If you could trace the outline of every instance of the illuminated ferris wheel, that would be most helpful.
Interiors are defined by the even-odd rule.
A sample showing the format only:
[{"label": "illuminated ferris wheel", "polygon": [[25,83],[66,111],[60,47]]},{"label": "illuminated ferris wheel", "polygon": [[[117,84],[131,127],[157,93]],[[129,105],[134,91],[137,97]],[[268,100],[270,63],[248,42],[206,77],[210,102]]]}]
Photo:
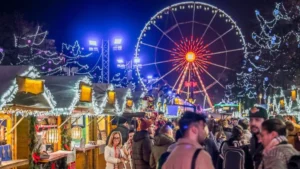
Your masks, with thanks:
[{"label": "illuminated ferris wheel", "polygon": [[228,71],[233,71],[238,61],[243,57],[246,50],[245,40],[240,29],[232,18],[226,13],[220,9],[207,3],[197,2],[181,2],[165,8],[154,15],[146,24],[141,32],[136,45],[134,62],[137,74],[143,87],[147,88],[147,82],[145,82],[145,77],[153,78],[155,83],[160,83],[167,84],[178,94],[185,95],[186,100],[197,95],[197,100],[200,96],[202,101],[212,107],[212,97],[217,94],[222,95],[220,91],[224,90]]}]

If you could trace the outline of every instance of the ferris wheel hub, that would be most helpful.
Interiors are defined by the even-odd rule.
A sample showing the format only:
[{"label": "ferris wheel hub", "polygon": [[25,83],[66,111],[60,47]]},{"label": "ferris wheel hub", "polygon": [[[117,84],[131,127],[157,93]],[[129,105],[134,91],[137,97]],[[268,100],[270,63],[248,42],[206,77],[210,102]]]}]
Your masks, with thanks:
[{"label": "ferris wheel hub", "polygon": [[186,57],[186,61],[190,62],[194,62],[196,58],[196,56],[194,52],[188,52],[185,57]]}]

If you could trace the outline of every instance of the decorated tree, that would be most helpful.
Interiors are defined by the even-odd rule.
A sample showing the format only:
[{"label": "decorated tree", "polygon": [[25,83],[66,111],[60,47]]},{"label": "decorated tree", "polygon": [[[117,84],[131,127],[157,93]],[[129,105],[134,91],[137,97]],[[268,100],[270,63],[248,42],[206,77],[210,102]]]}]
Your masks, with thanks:
[{"label": "decorated tree", "polygon": [[81,47],[78,41],[74,41],[76,42],[72,45],[64,43],[62,45],[62,52],[61,50],[60,56],[64,59],[63,70],[64,74],[67,75],[86,75],[95,80],[94,81],[94,82],[98,82],[101,77],[101,58],[100,53],[96,52],[91,52],[86,50],[85,51],[83,47]]},{"label": "decorated tree", "polygon": [[32,65],[39,69],[44,74],[54,74],[61,71],[61,66],[63,63],[63,58],[57,55],[55,44],[55,40],[47,39],[48,31],[43,31],[41,26],[34,23],[30,23],[24,20],[22,16],[18,14],[12,15],[6,15],[0,16],[0,50],[1,56],[0,60],[2,65]]},{"label": "decorated tree", "polygon": [[[252,42],[248,44],[248,53],[246,53],[241,72],[237,73],[237,85],[240,89],[239,94],[240,97],[246,97],[250,99],[255,99],[259,96],[265,100],[268,95],[272,95],[276,93],[278,89],[282,89],[290,87],[291,85],[295,83],[297,72],[299,71],[300,61],[300,36],[299,7],[293,3],[297,1],[287,1],[286,6],[282,3],[276,3],[274,11],[273,9],[271,17],[265,17],[261,15],[260,11],[256,10],[255,12],[256,18],[259,24],[259,29],[253,32],[251,36],[252,38]],[[295,5],[288,4],[290,3]],[[270,18],[272,19],[265,19]]]}]

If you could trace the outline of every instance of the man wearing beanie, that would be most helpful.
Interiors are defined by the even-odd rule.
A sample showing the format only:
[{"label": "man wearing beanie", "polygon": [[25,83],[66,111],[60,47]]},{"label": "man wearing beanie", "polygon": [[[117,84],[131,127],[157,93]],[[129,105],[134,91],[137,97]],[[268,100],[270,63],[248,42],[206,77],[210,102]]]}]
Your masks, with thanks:
[{"label": "man wearing beanie", "polygon": [[250,127],[252,135],[252,137],[250,140],[250,153],[251,153],[254,165],[254,169],[257,169],[259,166],[262,160],[263,156],[263,145],[259,142],[259,138],[258,138],[261,131],[262,123],[266,120],[268,119],[268,114],[266,110],[263,106],[259,105],[254,105],[249,112],[250,123]]},{"label": "man wearing beanie", "polygon": [[151,152],[152,144],[148,130],[148,128],[152,125],[152,121],[150,120],[145,119],[141,119],[139,125],[140,131],[136,132],[133,137],[132,159],[132,161],[133,169],[150,169],[150,163],[149,165],[150,160],[150,156]]}]

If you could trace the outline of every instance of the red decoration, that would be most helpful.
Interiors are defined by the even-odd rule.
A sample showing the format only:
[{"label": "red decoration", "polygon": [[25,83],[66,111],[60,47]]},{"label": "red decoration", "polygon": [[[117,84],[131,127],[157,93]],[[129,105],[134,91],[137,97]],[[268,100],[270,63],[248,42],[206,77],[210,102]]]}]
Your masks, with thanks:
[{"label": "red decoration", "polygon": [[40,157],[37,153],[33,153],[32,156],[34,163],[38,163],[39,159],[40,161]]},{"label": "red decoration", "polygon": [[68,151],[70,151],[70,147],[66,144],[64,144],[64,148]]},{"label": "red decoration", "polygon": [[197,86],[197,82],[191,82],[185,81],[184,86],[187,87],[196,87]]}]

